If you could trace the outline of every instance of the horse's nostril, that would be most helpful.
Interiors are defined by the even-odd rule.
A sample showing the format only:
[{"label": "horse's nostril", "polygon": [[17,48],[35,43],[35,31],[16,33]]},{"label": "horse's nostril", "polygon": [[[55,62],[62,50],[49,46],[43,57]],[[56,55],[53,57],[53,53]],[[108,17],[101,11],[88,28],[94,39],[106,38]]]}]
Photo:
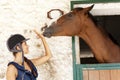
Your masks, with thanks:
[{"label": "horse's nostril", "polygon": [[46,36],[45,32],[44,31],[43,36]]},{"label": "horse's nostril", "polygon": [[51,37],[53,33],[53,28],[49,27],[50,28],[46,28],[43,33],[43,36],[47,37]]},{"label": "horse's nostril", "polygon": [[43,35],[44,36],[50,38],[51,36],[51,34],[49,33],[44,32]]}]

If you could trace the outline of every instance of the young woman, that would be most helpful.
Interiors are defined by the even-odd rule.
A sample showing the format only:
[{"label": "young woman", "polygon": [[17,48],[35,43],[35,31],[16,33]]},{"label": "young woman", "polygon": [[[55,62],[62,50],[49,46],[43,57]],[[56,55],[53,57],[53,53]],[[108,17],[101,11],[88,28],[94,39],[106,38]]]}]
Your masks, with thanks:
[{"label": "young woman", "polygon": [[37,35],[42,41],[45,49],[45,55],[43,57],[39,57],[34,59],[30,59],[30,60],[25,57],[24,58],[24,54],[27,54],[28,52],[28,46],[26,42],[29,39],[24,38],[22,35],[18,34],[13,35],[8,39],[7,44],[9,51],[13,52],[14,57],[14,61],[10,62],[8,65],[6,76],[7,80],[36,80],[36,79],[38,75],[37,70],[35,66],[38,65],[40,65],[44,63],[49,60],[51,56],[51,52],[46,42],[44,37],[35,30],[34,31]]}]

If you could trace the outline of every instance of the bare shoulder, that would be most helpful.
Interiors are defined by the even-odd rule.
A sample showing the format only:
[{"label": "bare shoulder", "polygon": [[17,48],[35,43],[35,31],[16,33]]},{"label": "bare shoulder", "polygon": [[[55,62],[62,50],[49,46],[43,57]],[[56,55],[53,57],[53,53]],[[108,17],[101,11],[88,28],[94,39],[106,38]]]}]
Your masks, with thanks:
[{"label": "bare shoulder", "polygon": [[[14,80],[15,77],[16,79],[17,74],[17,70],[14,65],[13,66],[12,64],[8,66],[6,74],[7,80],[9,80],[10,79],[10,78]],[[9,79],[8,79],[8,78],[9,78]]]},{"label": "bare shoulder", "polygon": [[17,73],[17,70],[15,66],[11,64],[11,65],[8,66],[7,71],[8,72],[12,72]]},{"label": "bare shoulder", "polygon": [[14,65],[10,64],[7,69],[8,70],[17,70]]}]

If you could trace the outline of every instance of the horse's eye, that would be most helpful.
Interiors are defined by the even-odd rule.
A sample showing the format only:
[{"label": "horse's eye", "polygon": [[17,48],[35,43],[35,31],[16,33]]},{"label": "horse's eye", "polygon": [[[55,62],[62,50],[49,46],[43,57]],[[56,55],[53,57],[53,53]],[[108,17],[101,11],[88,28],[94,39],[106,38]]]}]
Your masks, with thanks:
[{"label": "horse's eye", "polygon": [[70,14],[68,14],[68,17],[72,17],[73,16],[70,12]]}]

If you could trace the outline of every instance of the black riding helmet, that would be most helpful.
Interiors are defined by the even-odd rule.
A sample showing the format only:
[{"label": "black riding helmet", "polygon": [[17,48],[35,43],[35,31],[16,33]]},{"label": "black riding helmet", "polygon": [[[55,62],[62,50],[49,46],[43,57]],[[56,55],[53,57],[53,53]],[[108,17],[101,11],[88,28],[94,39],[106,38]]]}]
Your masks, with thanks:
[{"label": "black riding helmet", "polygon": [[[22,52],[22,64],[24,68],[24,54],[23,49],[21,43],[30,39],[27,39],[21,35],[19,34],[15,34],[11,36],[7,41],[7,46],[9,51],[12,52]],[[17,45],[20,49],[21,50],[17,50],[16,46],[17,48]]]},{"label": "black riding helmet", "polygon": [[9,51],[14,52],[21,52],[23,50],[18,50],[17,51],[16,46],[20,46],[21,48],[21,43],[30,39],[27,39],[21,35],[19,34],[15,34],[11,36],[7,41],[7,46]]}]

